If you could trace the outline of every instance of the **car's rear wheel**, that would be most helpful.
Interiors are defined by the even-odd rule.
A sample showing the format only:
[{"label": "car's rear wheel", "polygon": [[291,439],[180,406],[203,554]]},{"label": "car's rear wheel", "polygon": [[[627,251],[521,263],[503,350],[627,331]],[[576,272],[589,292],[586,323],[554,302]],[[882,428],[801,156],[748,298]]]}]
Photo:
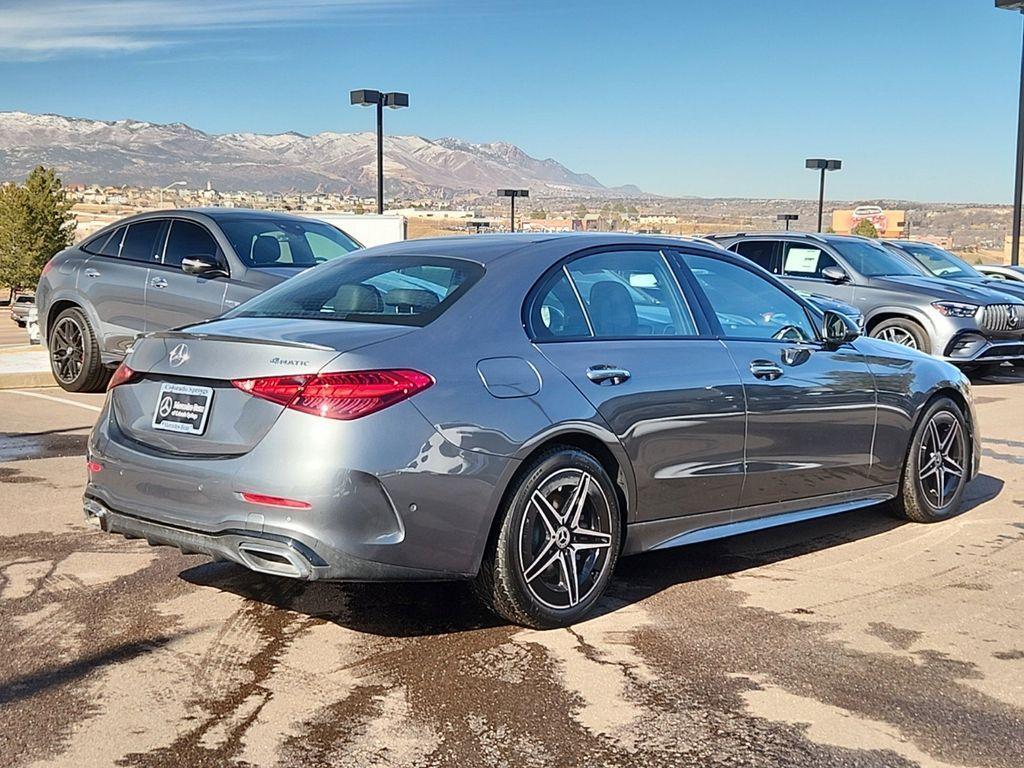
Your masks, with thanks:
[{"label": "car's rear wheel", "polygon": [[514,623],[537,628],[565,627],[583,618],[599,600],[610,579],[619,555],[621,532],[619,503],[615,488],[605,469],[593,456],[575,448],[563,447],[546,452],[529,465],[509,493],[501,510],[498,532],[484,559],[474,588],[495,613]]},{"label": "car's rear wheel", "polygon": [[75,306],[61,312],[56,318],[50,331],[48,344],[51,367],[54,377],[63,390],[75,392],[102,392],[110,376],[110,372],[103,365],[97,339],[83,311]]},{"label": "car's rear wheel", "polygon": [[931,353],[931,345],[927,333],[923,327],[915,321],[903,318],[894,318],[884,321],[873,327],[869,335],[874,338],[891,342],[927,353]]},{"label": "car's rear wheel", "polygon": [[940,398],[929,407],[920,420],[907,454],[899,496],[894,502],[895,512],[915,522],[935,522],[947,519],[959,513],[972,459],[970,439],[966,420],[960,405],[948,398]]}]

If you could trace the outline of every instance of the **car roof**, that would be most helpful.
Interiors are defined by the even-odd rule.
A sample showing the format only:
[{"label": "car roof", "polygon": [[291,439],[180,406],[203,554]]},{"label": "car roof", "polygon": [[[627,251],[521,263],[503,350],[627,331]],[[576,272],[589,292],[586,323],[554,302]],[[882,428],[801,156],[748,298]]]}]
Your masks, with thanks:
[{"label": "car roof", "polygon": [[865,242],[878,243],[878,240],[858,235],[847,235],[831,233],[816,233],[795,231],[771,230],[769,231],[743,231],[724,233],[718,233],[706,235],[707,239],[716,240],[739,239],[745,238],[758,239],[808,239],[826,243],[849,242]]}]

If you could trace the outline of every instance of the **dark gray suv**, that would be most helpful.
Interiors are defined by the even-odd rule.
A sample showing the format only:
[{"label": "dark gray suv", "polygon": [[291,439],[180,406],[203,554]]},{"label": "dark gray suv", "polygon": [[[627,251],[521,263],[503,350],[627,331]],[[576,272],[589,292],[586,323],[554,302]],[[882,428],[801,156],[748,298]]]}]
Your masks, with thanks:
[{"label": "dark gray suv", "polygon": [[69,391],[100,391],[105,386],[112,367],[121,361],[136,337],[141,333],[164,330],[212,318],[303,270],[360,248],[360,244],[333,226],[307,218],[271,212],[239,209],[210,208],[152,212],[138,215],[110,225],[92,237],[57,254],[45,267],[36,294],[41,335],[47,342],[53,374],[62,388]]},{"label": "dark gray suv", "polygon": [[710,239],[760,265],[793,288],[827,296],[852,305],[864,314],[866,335],[923,351],[965,367],[1024,358],[1024,300],[978,285],[970,285],[924,275],[920,268],[871,239],[853,236],[774,232],[714,235]]}]

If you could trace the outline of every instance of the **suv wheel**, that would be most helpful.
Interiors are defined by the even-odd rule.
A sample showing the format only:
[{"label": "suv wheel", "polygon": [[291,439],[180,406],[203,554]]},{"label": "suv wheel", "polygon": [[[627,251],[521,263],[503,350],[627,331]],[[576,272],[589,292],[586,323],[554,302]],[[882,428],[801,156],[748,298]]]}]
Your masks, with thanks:
[{"label": "suv wheel", "polygon": [[65,310],[58,315],[50,331],[48,346],[52,372],[60,387],[67,391],[78,392],[103,392],[111,373],[103,366],[96,337],[83,311],[76,307]]},{"label": "suv wheel", "polygon": [[498,533],[482,564],[475,586],[478,595],[499,615],[514,623],[540,629],[571,625],[585,616],[600,598],[610,580],[620,551],[621,527],[618,498],[615,487],[600,463],[590,454],[566,446],[546,453],[533,462],[510,492],[502,510]]},{"label": "suv wheel", "polygon": [[894,503],[897,514],[917,522],[935,522],[947,519],[959,513],[971,461],[971,446],[965,417],[960,407],[950,398],[940,398],[926,410],[913,437],[905,462],[899,495]]},{"label": "suv wheel", "polygon": [[915,321],[903,318],[893,318],[882,322],[875,326],[868,335],[874,338],[887,341],[909,347],[927,353],[931,353],[931,345],[927,333],[923,327]]}]

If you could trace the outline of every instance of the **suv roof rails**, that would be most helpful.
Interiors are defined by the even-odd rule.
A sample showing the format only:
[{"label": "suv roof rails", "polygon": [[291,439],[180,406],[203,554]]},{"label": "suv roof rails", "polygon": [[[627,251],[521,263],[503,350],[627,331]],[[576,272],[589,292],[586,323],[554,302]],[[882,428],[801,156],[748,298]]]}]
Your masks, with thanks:
[{"label": "suv roof rails", "polygon": [[827,240],[822,236],[816,233],[812,233],[793,231],[784,231],[774,230],[772,231],[747,231],[727,233],[717,233],[704,236],[710,239],[724,239],[732,237],[737,237],[760,236],[771,237],[788,236],[805,238],[827,244]]}]

